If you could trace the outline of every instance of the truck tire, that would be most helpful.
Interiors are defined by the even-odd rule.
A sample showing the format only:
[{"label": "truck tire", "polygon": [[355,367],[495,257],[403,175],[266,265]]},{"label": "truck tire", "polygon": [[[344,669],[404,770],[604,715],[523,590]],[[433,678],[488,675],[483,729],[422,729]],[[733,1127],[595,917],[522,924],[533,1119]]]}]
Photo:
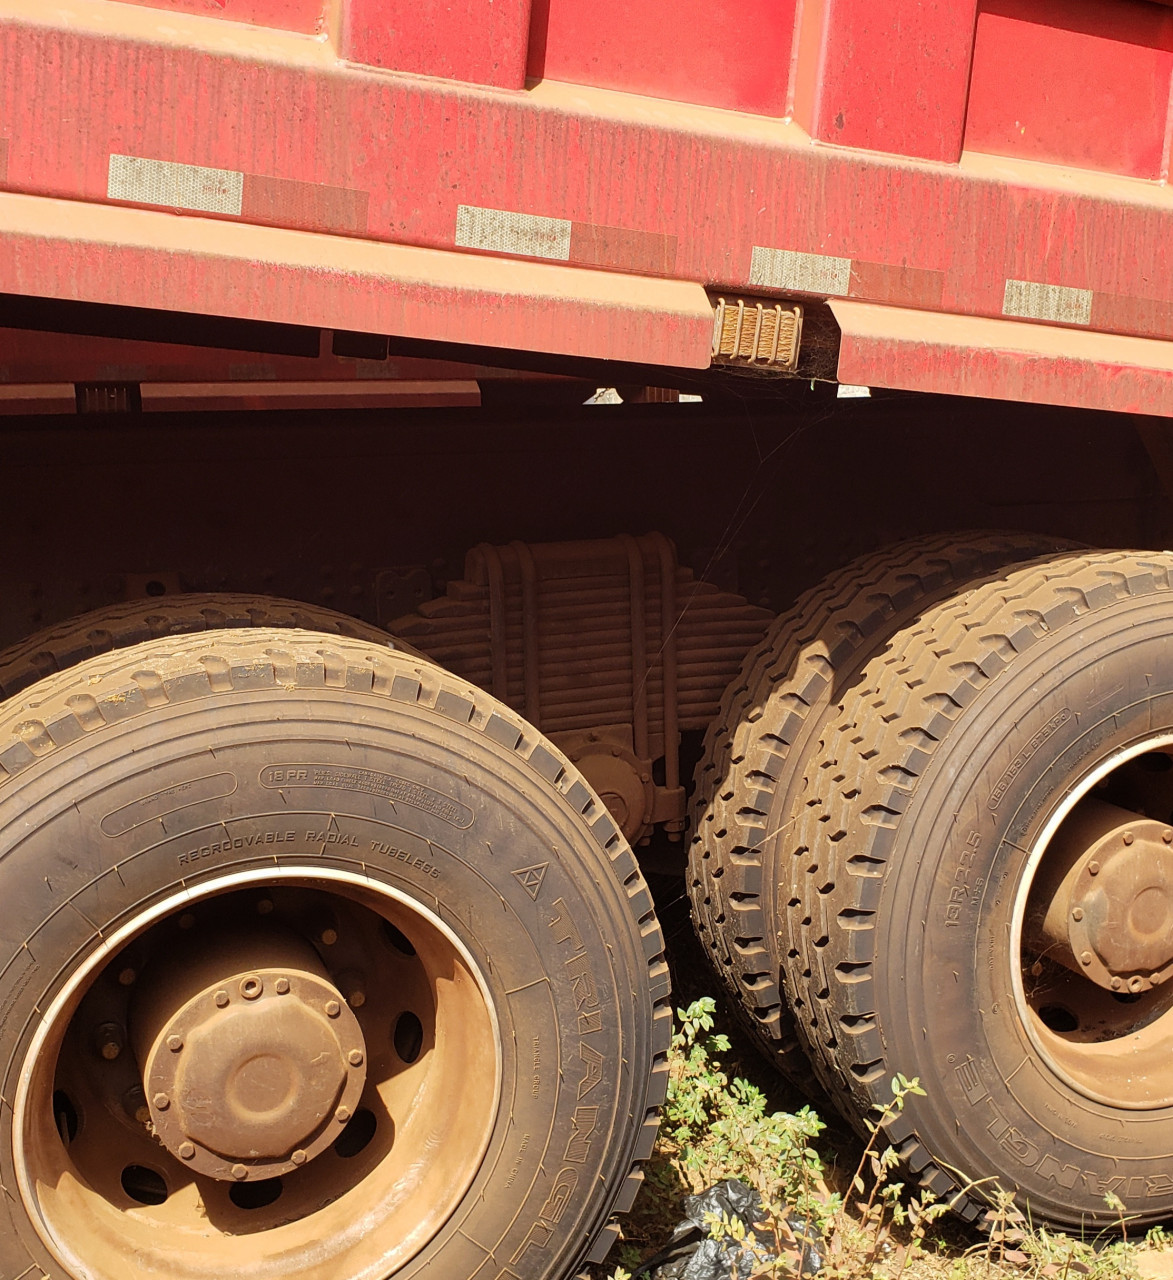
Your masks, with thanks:
[{"label": "truck tire", "polygon": [[91,659],[39,682],[0,709],[0,946],[0,1068],[6,1105],[0,1113],[0,1275],[76,1280],[219,1279],[230,1272],[266,1280],[349,1280],[430,1275],[558,1280],[605,1254],[638,1187],[666,1088],[671,1015],[661,933],[636,860],[604,808],[560,753],[507,707],[426,661],[349,638],[261,628],[155,640]]},{"label": "truck tire", "polygon": [[805,593],[749,655],[723,697],[720,713],[708,730],[695,775],[688,880],[694,927],[728,988],[741,1019],[767,1057],[792,1081],[809,1087],[810,1067],[779,988],[779,965],[769,940],[775,936],[773,876],[792,854],[794,817],[803,803],[807,766],[817,760],[824,728],[865,662],[928,604],[954,592],[960,584],[1011,564],[1072,545],[1062,540],[1037,534],[973,532],[926,536],[895,544],[854,560]]},{"label": "truck tire", "polygon": [[240,593],[219,592],[168,595],[111,604],[47,627],[0,651],[0,700],[10,698],[46,675],[67,669],[88,658],[156,638],[213,630],[263,627],[295,628],[365,640],[411,653],[417,652],[377,627],[324,607],[278,598]]},{"label": "truck tire", "polygon": [[1070,553],[973,586],[925,611],[866,665],[832,727],[794,841],[801,855],[774,863],[780,905],[777,943],[791,1008],[823,1081],[860,1118],[890,1103],[893,1073],[919,1078],[926,1097],[911,1097],[887,1133],[918,1182],[976,1219],[995,1184],[1013,1193],[1033,1219],[1077,1230],[1120,1222],[1119,1198],[1130,1221],[1142,1226],[1173,1214],[1173,910],[1173,584],[1173,553]]}]

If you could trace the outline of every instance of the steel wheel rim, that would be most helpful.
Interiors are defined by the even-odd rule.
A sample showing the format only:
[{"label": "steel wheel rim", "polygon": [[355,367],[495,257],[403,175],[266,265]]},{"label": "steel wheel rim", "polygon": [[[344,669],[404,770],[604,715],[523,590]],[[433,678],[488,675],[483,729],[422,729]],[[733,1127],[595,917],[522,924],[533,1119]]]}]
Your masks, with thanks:
[{"label": "steel wheel rim", "polygon": [[[1147,1007],[1132,1015],[1120,1014],[1101,1039],[1075,1040],[1079,1025],[1068,1030],[1057,1030],[1041,1016],[1049,1008],[1029,986],[1040,961],[1029,940],[1028,916],[1032,895],[1049,853],[1079,805],[1123,766],[1149,755],[1173,755],[1173,731],[1148,736],[1113,752],[1076,782],[1055,809],[1032,847],[1015,892],[1010,929],[1011,976],[1016,1012],[1029,1040],[1049,1070],[1076,1092],[1096,1103],[1127,1111],[1152,1111],[1173,1105],[1173,981],[1146,993]],[[1087,1003],[1085,1010],[1103,1014],[1112,995],[1086,979],[1070,983],[1068,994],[1082,994]],[[1136,825],[1150,821],[1137,814]],[[1120,994],[1125,1000],[1130,996],[1125,985]],[[1109,1080],[1118,1087],[1104,1087]]]},{"label": "steel wheel rim", "polygon": [[[499,1109],[503,1058],[495,1007],[483,975],[463,941],[435,913],[399,890],[340,869],[294,866],[230,874],[170,896],[140,914],[101,944],[69,978],[38,1026],[23,1061],[14,1103],[13,1152],[19,1194],[41,1240],[69,1275],[90,1280],[127,1280],[160,1273],[187,1280],[212,1280],[231,1268],[259,1277],[383,1277],[397,1270],[432,1240],[460,1202],[481,1167]],[[321,893],[389,921],[388,937],[409,938],[415,957],[402,951],[404,980],[375,995],[366,1022],[387,1009],[386,1001],[421,989],[420,974],[433,994],[434,1006],[420,1012],[432,1038],[405,1037],[420,1043],[409,1063],[399,1058],[402,1018],[386,1028],[392,1050],[371,1046],[371,1076],[363,1093],[363,1108],[375,1116],[374,1134],[351,1159],[338,1144],[281,1181],[281,1202],[242,1206],[224,1190],[232,1184],[195,1174],[155,1140],[152,1160],[135,1160],[121,1171],[123,1196],[111,1191],[111,1171],[80,1163],[82,1146],[61,1129],[56,1090],[60,1070],[72,1066],[72,1050],[63,1057],[79,1007],[135,941],[226,894],[285,892]],[[164,1181],[168,1192],[162,1204],[128,1201],[126,1168],[140,1168]],[[133,1133],[115,1153],[119,1162],[145,1146]],[[104,1111],[95,1125],[111,1127]]]}]

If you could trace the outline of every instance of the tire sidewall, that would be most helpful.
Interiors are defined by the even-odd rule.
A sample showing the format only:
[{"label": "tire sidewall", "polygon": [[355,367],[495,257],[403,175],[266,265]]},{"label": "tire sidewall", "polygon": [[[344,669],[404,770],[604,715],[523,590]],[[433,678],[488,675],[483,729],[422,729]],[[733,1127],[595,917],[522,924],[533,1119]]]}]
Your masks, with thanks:
[{"label": "tire sidewall", "polygon": [[993,681],[962,712],[925,771],[894,840],[881,894],[876,943],[877,1009],[890,1069],[918,1077],[929,1096],[908,1099],[907,1119],[937,1162],[1016,1189],[1048,1219],[1079,1227],[1091,1220],[1115,1220],[1104,1201],[1110,1191],[1143,1221],[1166,1218],[1173,1200],[1167,1153],[1173,1149],[1173,1108],[1125,1112],[1086,1097],[1047,1066],[1029,1037],[1015,1000],[1009,939],[1015,906],[1031,868],[1029,855],[1066,795],[1106,757],[1153,736],[1156,725],[1173,729],[1173,643],[1165,636],[1164,601],[1131,601],[1038,642],[1004,679]]},{"label": "tire sidewall", "polygon": [[[465,724],[366,693],[282,693],[276,715],[272,694],[235,693],[154,709],[142,718],[95,732],[8,782],[0,799],[5,894],[16,906],[2,927],[7,966],[0,978],[4,1096],[11,1099],[40,1013],[101,938],[183,886],[200,893],[227,874],[310,866],[351,872],[407,896],[444,920],[477,962],[499,1018],[503,1077],[499,1111],[484,1162],[467,1194],[437,1237],[397,1274],[406,1279],[436,1262],[448,1274],[555,1276],[569,1267],[604,1220],[607,1194],[626,1173],[632,1144],[610,1137],[641,1109],[637,1065],[647,1058],[645,957],[621,887],[581,815],[551,782]],[[6,1202],[14,1220],[0,1247],[4,1274],[22,1274],[32,1260],[52,1275],[60,1274],[15,1200]],[[10,1108],[3,1109],[1,1161],[6,1185],[15,1187]],[[218,795],[175,809],[157,797],[193,788]],[[273,770],[309,772],[308,784],[276,785]],[[322,769],[357,785],[308,785]],[[397,779],[394,797],[371,791],[380,778]]]}]

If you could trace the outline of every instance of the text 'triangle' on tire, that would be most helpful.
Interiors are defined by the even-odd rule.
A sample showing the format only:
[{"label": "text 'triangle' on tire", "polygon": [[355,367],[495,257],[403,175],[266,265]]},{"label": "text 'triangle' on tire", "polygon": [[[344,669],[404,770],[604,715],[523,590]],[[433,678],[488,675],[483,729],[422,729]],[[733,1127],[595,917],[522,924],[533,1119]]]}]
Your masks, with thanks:
[{"label": "text 'triangle' on tire", "polygon": [[276,1280],[366,1280],[434,1274],[494,1280],[501,1274],[558,1280],[611,1243],[610,1214],[631,1204],[664,1091],[670,1015],[660,932],[632,855],[603,808],[554,749],[508,709],[422,660],[348,638],[264,629],[157,640],[92,659],[32,686],[0,711],[0,781],[3,1089],[1,1274],[116,1280],[160,1275],[211,1280],[231,1272]]}]

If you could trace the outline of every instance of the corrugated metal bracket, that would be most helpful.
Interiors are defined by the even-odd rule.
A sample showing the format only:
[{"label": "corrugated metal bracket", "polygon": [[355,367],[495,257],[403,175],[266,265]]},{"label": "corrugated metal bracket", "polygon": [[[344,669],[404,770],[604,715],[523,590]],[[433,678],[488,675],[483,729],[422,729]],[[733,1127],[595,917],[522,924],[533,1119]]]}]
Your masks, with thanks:
[{"label": "corrugated metal bracket", "polygon": [[835,299],[830,305],[841,330],[838,376],[841,382],[868,386],[1130,412],[1173,417],[1173,342],[1064,328],[1021,321],[917,311]]},{"label": "corrugated metal bracket", "polygon": [[713,364],[752,366],[788,371],[795,370],[800,347],[803,313],[801,304],[778,302],[772,299],[720,298],[715,307],[712,352]]}]

